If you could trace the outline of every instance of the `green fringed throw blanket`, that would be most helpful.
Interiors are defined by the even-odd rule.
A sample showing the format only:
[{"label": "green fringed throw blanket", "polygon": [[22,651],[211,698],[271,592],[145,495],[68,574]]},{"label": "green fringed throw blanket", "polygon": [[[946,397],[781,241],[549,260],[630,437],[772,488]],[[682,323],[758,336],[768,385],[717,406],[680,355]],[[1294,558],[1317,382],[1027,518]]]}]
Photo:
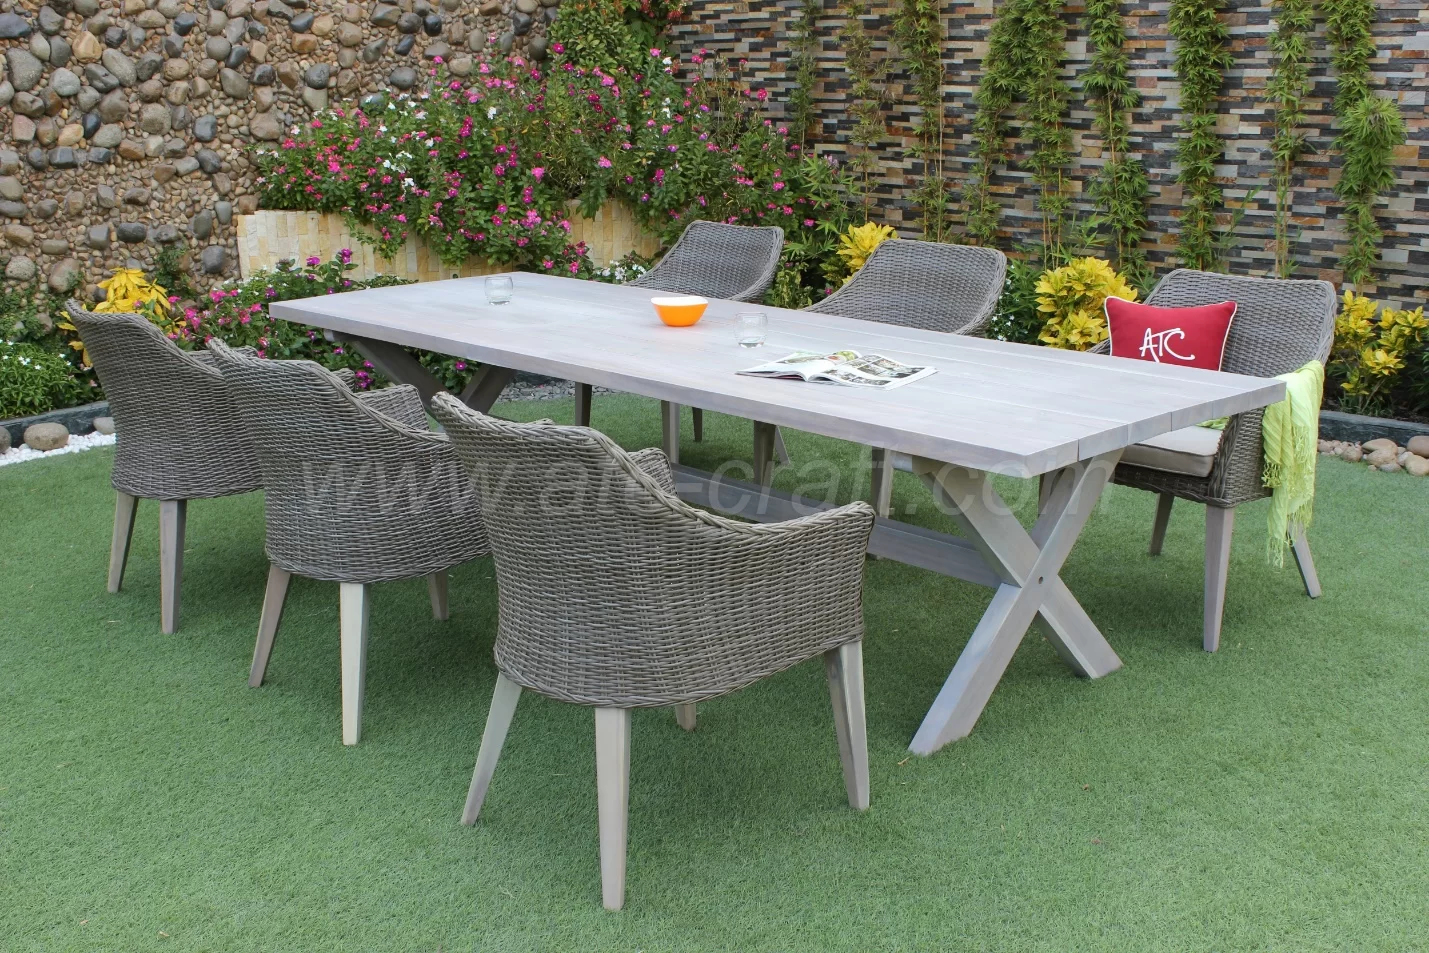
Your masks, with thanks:
[{"label": "green fringed throw blanket", "polygon": [[[1273,491],[1268,520],[1268,560],[1277,567],[1283,567],[1285,545],[1293,536],[1303,532],[1312,520],[1319,417],[1325,372],[1324,364],[1313,360],[1292,373],[1276,376],[1287,384],[1286,398],[1264,409],[1262,425],[1263,453],[1262,484]],[[1224,430],[1228,417],[1204,422],[1199,426]]]},{"label": "green fringed throw blanket", "polygon": [[1268,522],[1268,557],[1274,566],[1283,566],[1285,545],[1293,536],[1304,532],[1312,520],[1318,438],[1318,426],[1325,372],[1324,364],[1312,360],[1294,372],[1277,376],[1287,384],[1286,398],[1266,408],[1262,423],[1264,455],[1263,484],[1273,491]]}]

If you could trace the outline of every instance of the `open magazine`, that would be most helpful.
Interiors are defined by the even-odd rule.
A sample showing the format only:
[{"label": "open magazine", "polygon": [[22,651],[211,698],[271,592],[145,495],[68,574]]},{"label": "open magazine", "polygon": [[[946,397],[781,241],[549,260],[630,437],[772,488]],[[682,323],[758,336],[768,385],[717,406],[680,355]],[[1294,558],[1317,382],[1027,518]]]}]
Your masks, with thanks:
[{"label": "open magazine", "polygon": [[936,368],[909,366],[878,355],[863,355],[853,350],[842,350],[828,354],[815,352],[797,351],[777,361],[740,371],[743,375],[804,380],[808,382],[826,383],[891,389],[928,376],[936,372]]}]

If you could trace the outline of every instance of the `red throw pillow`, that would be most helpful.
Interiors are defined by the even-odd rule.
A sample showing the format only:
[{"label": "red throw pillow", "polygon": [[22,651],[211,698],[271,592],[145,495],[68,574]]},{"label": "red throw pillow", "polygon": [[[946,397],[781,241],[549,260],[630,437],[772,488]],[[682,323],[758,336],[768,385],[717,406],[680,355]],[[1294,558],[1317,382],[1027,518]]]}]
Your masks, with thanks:
[{"label": "red throw pillow", "polygon": [[1236,303],[1229,301],[1204,306],[1176,308],[1160,307],[1109,297],[1105,303],[1112,355],[1169,364],[1219,370],[1230,326],[1236,311]]}]

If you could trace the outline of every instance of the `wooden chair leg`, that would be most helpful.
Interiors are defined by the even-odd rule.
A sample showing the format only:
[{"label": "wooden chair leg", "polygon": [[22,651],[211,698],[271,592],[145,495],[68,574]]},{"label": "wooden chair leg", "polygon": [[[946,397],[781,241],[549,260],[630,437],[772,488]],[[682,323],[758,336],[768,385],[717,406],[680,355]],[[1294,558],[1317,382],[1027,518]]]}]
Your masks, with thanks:
[{"label": "wooden chair leg", "polygon": [[427,576],[429,595],[434,619],[438,621],[445,621],[449,619],[449,590],[448,573],[445,569]]},{"label": "wooden chair leg", "polygon": [[1054,474],[1045,473],[1039,476],[1038,499],[1038,505],[1037,512],[1039,516],[1043,513],[1050,497],[1055,483]]},{"label": "wooden chair leg", "polygon": [[884,448],[872,447],[871,451],[870,492],[870,501],[878,517],[888,518],[890,512],[894,470],[892,454]]},{"label": "wooden chair leg", "polygon": [[115,593],[120,591],[129,553],[138,499],[121,491],[116,491],[116,504],[113,528],[108,579],[108,592]]},{"label": "wooden chair leg", "polygon": [[675,705],[675,709],[676,719],[679,726],[686,731],[692,731],[696,729],[697,725],[697,712],[695,703]]},{"label": "wooden chair leg", "polygon": [[681,405],[667,401],[661,401],[662,429],[662,449],[670,463],[674,465],[679,463],[680,418],[681,410]]},{"label": "wooden chair leg", "polygon": [[754,425],[753,444],[753,457],[755,482],[763,486],[770,486],[774,475],[775,459],[775,443],[776,429],[774,425],[756,421]]},{"label": "wooden chair leg", "polygon": [[1149,555],[1156,556],[1161,553],[1175,497],[1169,493],[1160,493],[1158,497],[1157,506],[1149,548]]},{"label": "wooden chair leg", "polygon": [[262,684],[276,634],[280,625],[291,574],[275,565],[270,565],[257,639],[248,682],[249,686],[255,688]]},{"label": "wooden chair leg", "polygon": [[1303,529],[1292,537],[1292,549],[1308,596],[1313,599],[1319,598],[1321,594],[1321,588],[1308,541]]},{"label": "wooden chair leg", "polygon": [[695,442],[702,442],[703,438],[703,413],[702,408],[692,408],[693,432],[693,438]]},{"label": "wooden chair leg", "polygon": [[849,805],[856,810],[867,810],[870,801],[861,641],[855,641],[825,653],[824,658]]},{"label": "wooden chair leg", "polygon": [[343,745],[356,745],[360,740],[365,688],[365,671],[369,625],[370,587],[359,583],[341,583],[340,588],[340,622],[342,725]]},{"label": "wooden chair leg", "polygon": [[603,903],[607,910],[620,910],[624,902],[627,852],[631,713],[629,709],[597,708],[595,714],[599,836]]},{"label": "wooden chair leg", "polygon": [[1203,648],[1209,652],[1216,652],[1219,646],[1235,512],[1233,507],[1206,506],[1205,571],[1203,621]]},{"label": "wooden chair leg", "polygon": [[574,421],[576,425],[589,427],[591,418],[592,385],[576,383],[574,387],[575,406]]},{"label": "wooden chair leg", "polygon": [[162,500],[160,506],[161,629],[164,634],[172,634],[177,631],[180,615],[181,589],[186,518],[186,500]]},{"label": "wooden chair leg", "polygon": [[521,687],[502,674],[498,674],[497,680],[482,739],[478,757],[461,820],[462,825],[470,826],[477,820],[498,761],[520,697]]}]

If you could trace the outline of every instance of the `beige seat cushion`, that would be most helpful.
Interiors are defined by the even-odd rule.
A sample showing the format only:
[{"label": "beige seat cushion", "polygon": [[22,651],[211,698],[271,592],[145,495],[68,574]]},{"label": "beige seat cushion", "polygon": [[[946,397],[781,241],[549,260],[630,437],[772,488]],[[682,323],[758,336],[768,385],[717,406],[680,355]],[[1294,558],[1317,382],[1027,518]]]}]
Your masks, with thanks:
[{"label": "beige seat cushion", "polygon": [[1120,461],[1137,466],[1200,478],[1209,476],[1224,431],[1198,426],[1192,426],[1170,432],[1128,447],[1124,452]]}]

